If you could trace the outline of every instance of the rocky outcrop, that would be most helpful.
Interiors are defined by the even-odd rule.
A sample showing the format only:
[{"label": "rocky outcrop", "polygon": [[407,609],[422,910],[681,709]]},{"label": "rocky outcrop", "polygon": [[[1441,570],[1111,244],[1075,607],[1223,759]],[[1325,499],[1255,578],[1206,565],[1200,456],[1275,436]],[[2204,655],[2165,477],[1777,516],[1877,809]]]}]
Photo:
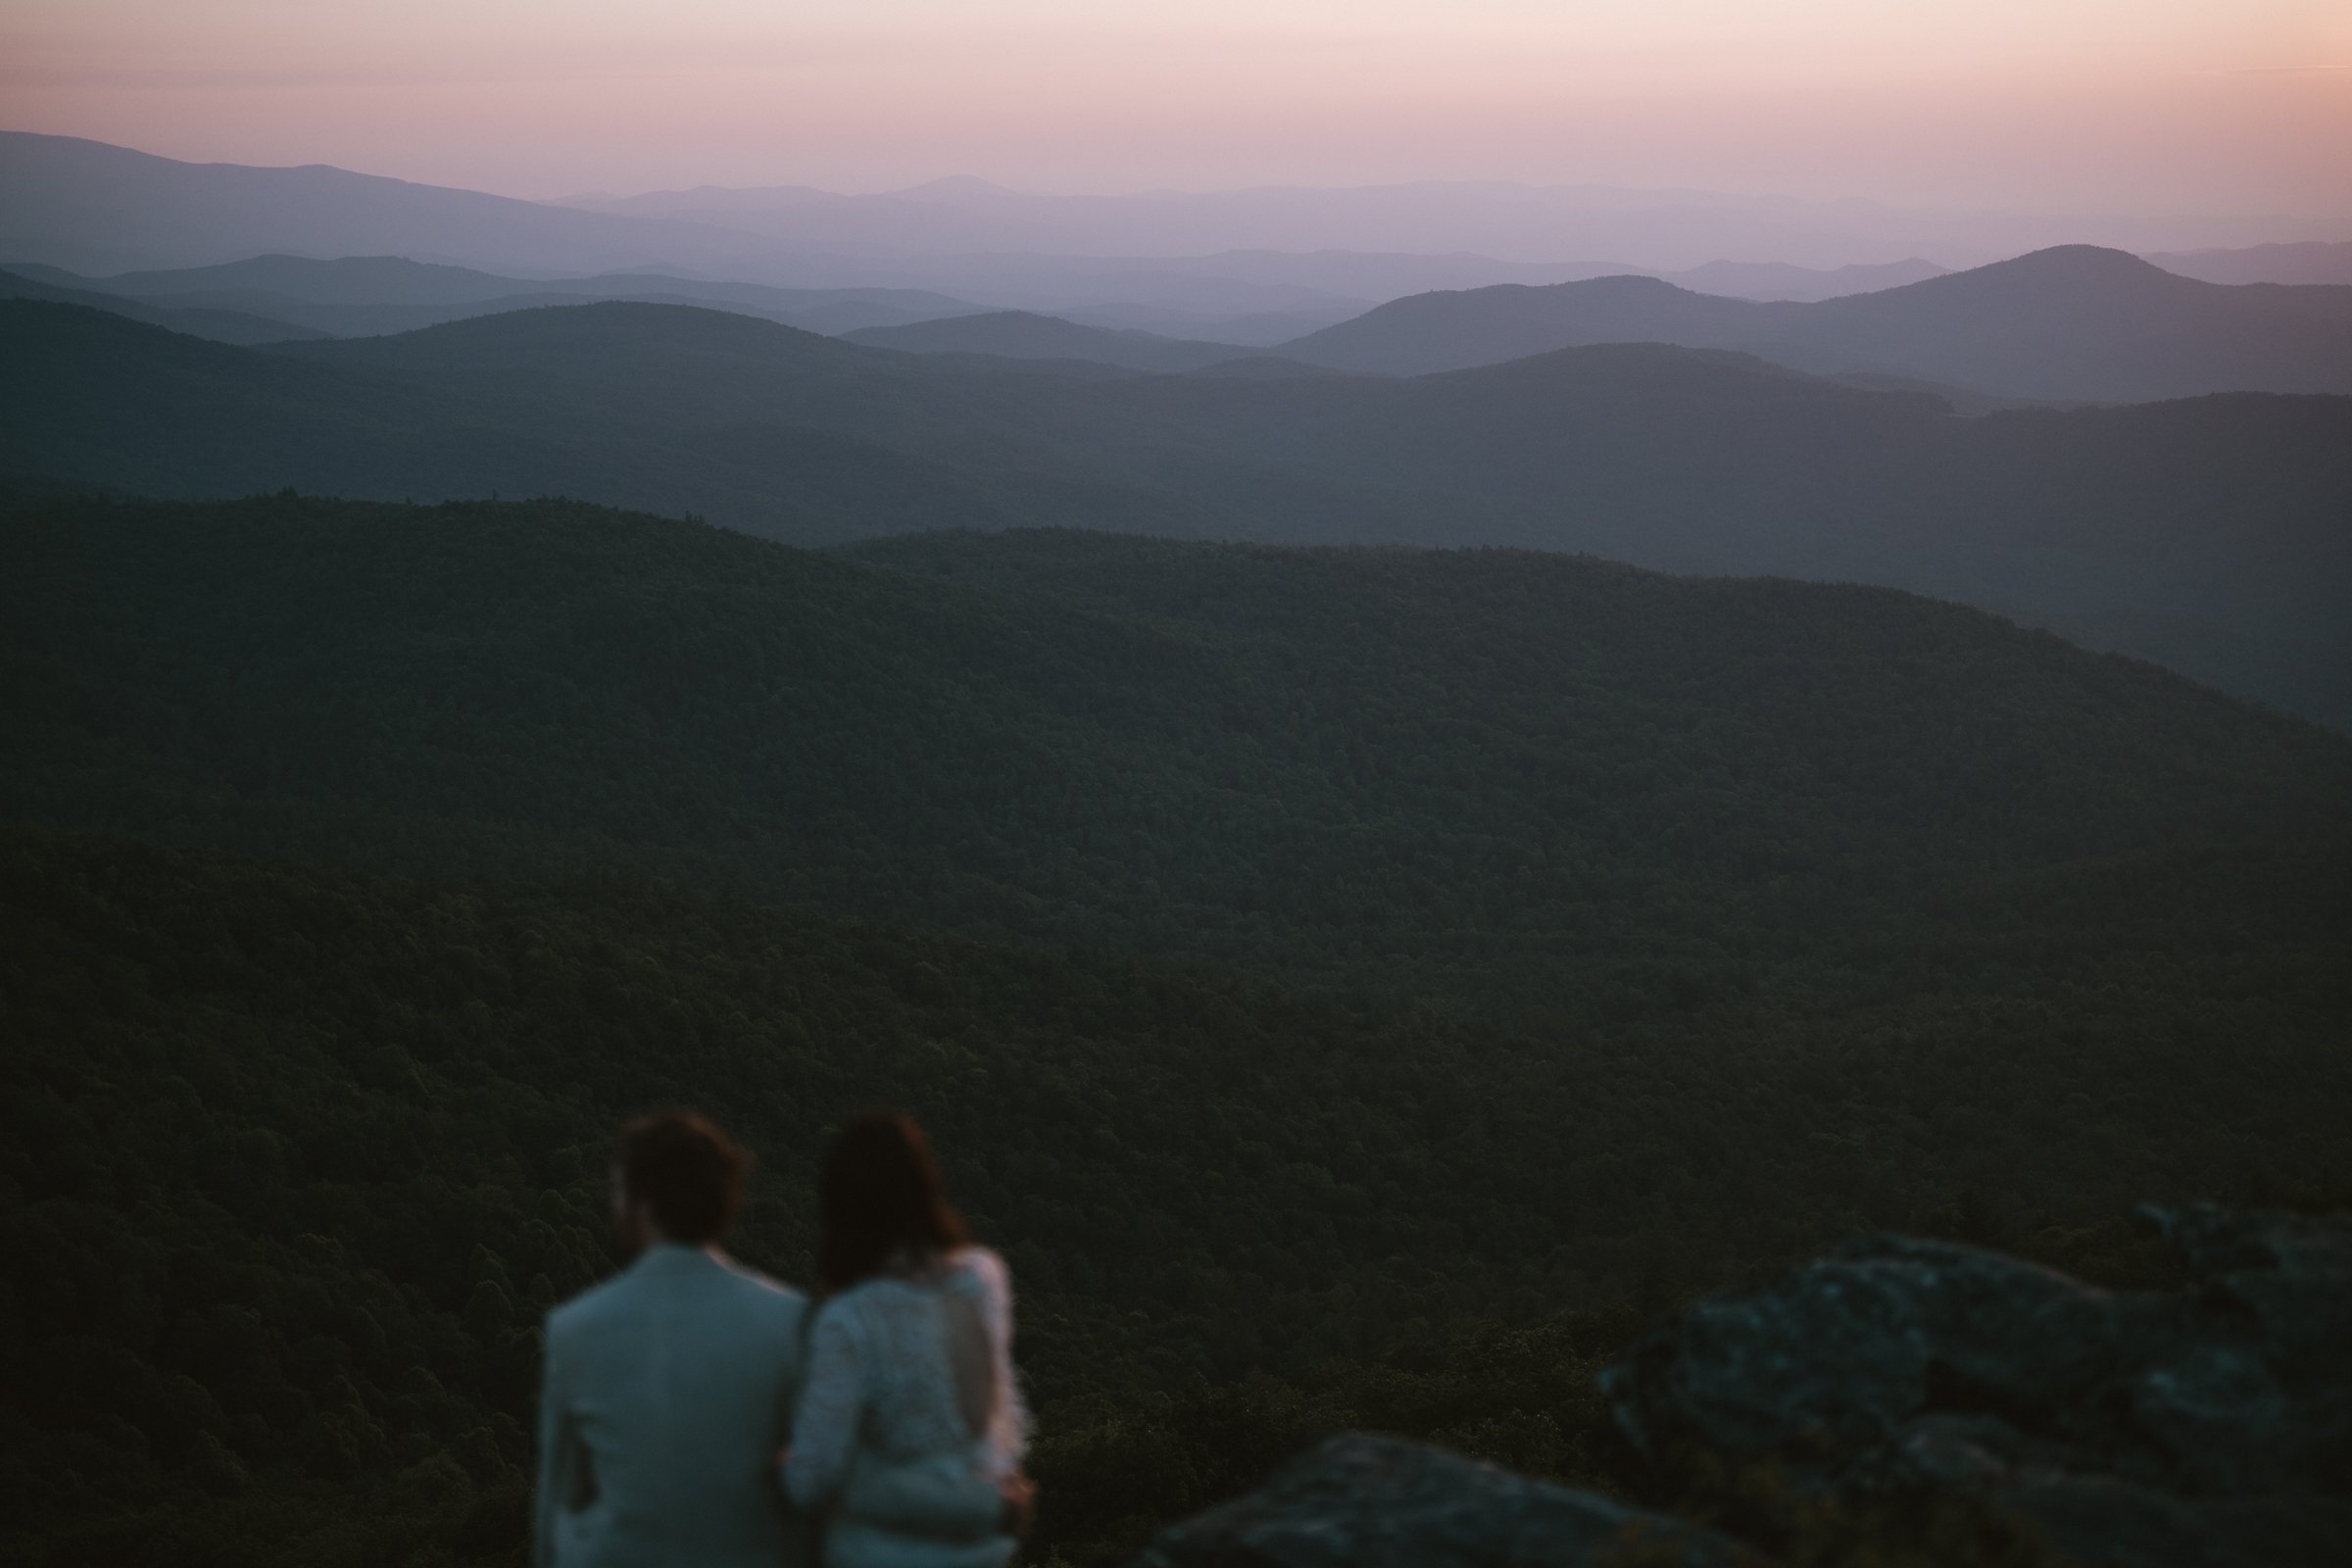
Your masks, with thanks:
[{"label": "rocky outcrop", "polygon": [[1351,1436],[1330,1440],[1257,1492],[1164,1532],[1133,1568],[1598,1568],[1617,1562],[1706,1568],[1784,1555],[1809,1563],[2005,1562],[2095,1568],[2337,1568],[2352,1563],[2352,1218],[2240,1214],[2205,1206],[2145,1212],[2180,1251],[2191,1283],[2177,1292],[2110,1293],[2013,1257],[1956,1244],[1892,1237],[1861,1241],[1761,1288],[1701,1301],[1636,1343],[1602,1380],[1613,1415],[1655,1492],[1677,1497],[1743,1539],[1391,1439]]},{"label": "rocky outcrop", "polygon": [[2240,1215],[2203,1207],[2148,1212],[2184,1253],[2194,1284],[2185,1292],[2110,1294],[2013,1258],[1958,1245],[1895,1238],[1862,1241],[1758,1290],[1703,1301],[1637,1344],[1603,1383],[1623,1432],[1658,1467],[1701,1494],[1748,1482],[1729,1510],[1778,1497],[1784,1518],[1757,1521],[1768,1533],[1822,1503],[1865,1513],[1949,1503],[1983,1510],[2063,1561],[2113,1568],[2352,1563],[2352,1224],[2340,1219]]},{"label": "rocky outcrop", "polygon": [[1727,1568],[1754,1560],[1729,1539],[1672,1518],[1633,1510],[1595,1494],[1540,1483],[1443,1451],[1382,1437],[1349,1435],[1331,1439],[1284,1470],[1262,1489],[1163,1532],[1132,1568],[1607,1568],[1613,1564],[1650,1568]]}]

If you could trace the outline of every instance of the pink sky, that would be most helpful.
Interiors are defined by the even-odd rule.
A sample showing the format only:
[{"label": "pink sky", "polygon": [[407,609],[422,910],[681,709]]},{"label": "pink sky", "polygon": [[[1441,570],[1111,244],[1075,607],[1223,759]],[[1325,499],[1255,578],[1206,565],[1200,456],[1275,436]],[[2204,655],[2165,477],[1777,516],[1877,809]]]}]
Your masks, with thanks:
[{"label": "pink sky", "polygon": [[1955,205],[2188,213],[2274,212],[2352,224],[2352,5],[2340,0],[0,0],[0,125],[110,140],[177,158],[273,164],[313,162],[527,196],[720,183],[880,189],[960,172],[1038,189],[1094,190],[1462,178],[1658,185]]}]

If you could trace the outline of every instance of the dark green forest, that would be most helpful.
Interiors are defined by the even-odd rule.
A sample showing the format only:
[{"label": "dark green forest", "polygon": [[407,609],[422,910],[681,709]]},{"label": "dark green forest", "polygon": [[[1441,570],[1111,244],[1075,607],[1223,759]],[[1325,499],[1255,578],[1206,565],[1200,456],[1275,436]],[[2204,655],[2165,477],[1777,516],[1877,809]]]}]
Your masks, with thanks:
[{"label": "dark green forest", "polygon": [[934,1128],[958,1200],[1012,1261],[1041,1426],[1041,1557],[1109,1563],[1154,1524],[1232,1493],[1321,1431],[1369,1424],[1624,1491],[1590,1373],[1647,1314],[1870,1227],[1936,1228],[2129,1278],[2162,1266],[2118,1218],[2142,1200],[2279,1200],[2352,1186],[2352,741],[1980,612],[1881,589],[1666,577],[1591,560],[1511,552],[1216,546],[1057,531],[936,534],[813,554],[701,525],[557,502],[409,507],[280,496],[193,506],[93,501],[22,488],[0,509],[0,922],[6,1371],[0,1541],[31,1562],[396,1564],[510,1560],[519,1547],[537,1313],[608,1268],[599,1206],[612,1124],[650,1102],[715,1111],[763,1155],[742,1255],[805,1279],[808,1166],[829,1123],[869,1101],[904,1102]]},{"label": "dark green forest", "polygon": [[[1725,1034],[1668,1044],[1512,1033],[1438,1015],[1303,1004],[1236,978],[808,919],[608,878],[532,890],[456,889],[18,829],[0,849],[7,1130],[6,1470],[12,1556],[54,1563],[421,1562],[508,1557],[519,1547],[537,1313],[609,1268],[599,1230],[609,1130],[633,1107],[679,1101],[718,1108],[766,1157],[738,1251],[790,1277],[807,1278],[808,1166],[829,1121],[878,1098],[908,1104],[934,1128],[962,1202],[1010,1257],[1023,1291],[1023,1359],[1042,1412],[1043,1551],[1103,1561],[1149,1527],[1250,1482],[1298,1443],[1347,1423],[1396,1427],[1537,1470],[1608,1483],[1610,1456],[1589,1374],[1646,1310],[1876,1222],[2011,1228],[2050,1249],[2136,1197],[2304,1192],[2340,1179],[2342,919],[2293,964],[2277,929],[2240,925],[2266,956],[2217,956],[2161,1000],[2171,1035],[2151,1040],[2087,998],[1964,1021],[1897,1010],[1875,1040]],[[2312,910],[2341,898],[2342,862],[2307,868]]]},{"label": "dark green forest", "polygon": [[2332,843],[2352,790],[2352,743],[1980,613],[1888,591],[1664,577],[1593,561],[1507,552],[1291,551],[1048,533],[954,535],[880,547],[872,564],[781,548],[716,529],[557,503],[411,509],[287,498],[201,507],[26,504],[0,530],[6,670],[21,760],[0,787],[9,810],[65,826],[442,876],[637,869],[754,899],[926,926],[1237,964],[1285,980],[1587,1024],[1878,993],[1892,954],[1918,984],[2016,989],[2040,956],[1996,939],[2021,910],[2182,847]]}]

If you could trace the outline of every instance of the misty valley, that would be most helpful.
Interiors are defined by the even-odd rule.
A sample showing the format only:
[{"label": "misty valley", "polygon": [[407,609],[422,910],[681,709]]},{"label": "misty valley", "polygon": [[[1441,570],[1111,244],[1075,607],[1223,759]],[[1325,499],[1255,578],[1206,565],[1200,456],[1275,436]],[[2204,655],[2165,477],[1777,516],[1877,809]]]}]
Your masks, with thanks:
[{"label": "misty valley", "polygon": [[[2016,217],[1981,256],[1918,213],[1492,183],[1059,199],[956,179],[875,196],[716,187],[539,202],[312,168],[179,163],[89,140],[0,131],[0,1220],[11,1266],[0,1296],[0,1545],[25,1564],[558,1565],[538,1498],[550,1311],[613,1274],[614,1129],[657,1105],[707,1111],[757,1154],[730,1251],[788,1282],[821,1276],[826,1142],[877,1103],[927,1128],[963,1215],[1016,1279],[1034,1506],[1016,1560],[1064,1567],[1372,1562],[2224,1565],[2328,1561],[2352,1529],[2352,242],[2091,244]],[[1446,1532],[1509,1505],[1599,1511],[1476,1549]],[[1845,1359],[1785,1396],[1708,1396],[1702,1374],[1786,1380],[1808,1352]],[[1900,1419],[1822,1393],[1840,1377],[1905,1383]]]}]

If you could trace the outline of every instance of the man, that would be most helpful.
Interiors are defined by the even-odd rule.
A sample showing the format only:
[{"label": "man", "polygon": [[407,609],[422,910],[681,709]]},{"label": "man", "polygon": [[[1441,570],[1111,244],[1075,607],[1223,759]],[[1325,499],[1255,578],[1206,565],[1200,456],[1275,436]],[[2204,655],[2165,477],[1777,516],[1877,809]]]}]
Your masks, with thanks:
[{"label": "man", "polygon": [[[546,1324],[535,1530],[538,1568],[804,1568],[814,1556],[809,1523],[788,1510],[775,1473],[801,1380],[806,1301],[799,1294],[734,1263],[716,1246],[739,1209],[748,1157],[717,1127],[692,1114],[669,1112],[638,1119],[624,1129],[614,1179],[614,1231],[633,1261],[619,1275],[552,1310]],[[858,1478],[858,1505],[929,1521],[945,1537],[994,1529],[1008,1504],[995,1490],[966,1485],[944,1492],[936,1477],[885,1473]]]}]

